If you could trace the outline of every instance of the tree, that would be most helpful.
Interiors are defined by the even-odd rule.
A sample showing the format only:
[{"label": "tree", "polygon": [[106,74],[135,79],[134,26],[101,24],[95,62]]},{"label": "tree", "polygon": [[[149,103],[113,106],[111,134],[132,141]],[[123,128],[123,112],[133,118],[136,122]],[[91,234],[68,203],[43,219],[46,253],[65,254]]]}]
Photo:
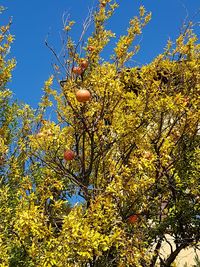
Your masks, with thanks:
[{"label": "tree", "polygon": [[[174,45],[169,41],[164,53],[155,58],[148,66],[126,68],[126,62],[138,51],[138,46],[133,47],[133,42],[150,19],[151,15],[142,6],[139,11],[139,16],[132,18],[126,35],[120,37],[110,61],[101,61],[100,53],[115,34],[105,28],[106,23],[118,5],[110,0],[100,1],[98,9],[86,21],[80,40],[76,45],[69,35],[73,22],[66,20],[64,24],[65,37],[64,42],[64,58],[62,62],[56,52],[47,44],[58,60],[55,66],[55,77],[59,80],[60,75],[65,77],[59,82],[60,88],[56,90],[52,75],[45,83],[44,96],[36,112],[26,105],[18,109],[19,116],[15,120],[16,135],[14,130],[7,126],[13,137],[7,146],[12,152],[2,170],[1,198],[1,235],[0,243],[3,253],[0,257],[2,266],[156,266],[160,261],[160,266],[171,266],[180,251],[189,246],[199,246],[199,174],[200,170],[199,125],[200,114],[199,107],[199,45],[191,23],[186,26]],[[176,246],[166,258],[159,251],[168,234],[174,237]],[[91,36],[83,43],[83,37],[93,17],[95,29]],[[50,106],[54,107],[55,121],[45,119]],[[75,205],[70,205],[69,198],[79,194],[81,201]],[[7,108],[13,111],[13,107],[6,102]],[[15,118],[14,113],[10,113],[11,119]]]},{"label": "tree", "polygon": [[[31,118],[31,110],[28,105],[20,106],[16,101],[12,99],[12,92],[8,89],[7,84],[11,79],[11,75],[12,71],[15,67],[16,63],[14,59],[9,58],[9,53],[11,45],[15,37],[10,32],[10,28],[13,20],[10,20],[7,25],[0,26],[0,104],[0,252],[1,250],[0,262],[1,266],[12,266],[13,258],[15,258],[17,251],[17,244],[13,241],[17,239],[13,227],[13,219],[17,211],[22,188],[20,179],[26,175],[26,166],[25,166],[27,158],[25,152],[25,142],[29,133],[29,125]],[[4,8],[0,6],[0,13],[4,12]]]}]

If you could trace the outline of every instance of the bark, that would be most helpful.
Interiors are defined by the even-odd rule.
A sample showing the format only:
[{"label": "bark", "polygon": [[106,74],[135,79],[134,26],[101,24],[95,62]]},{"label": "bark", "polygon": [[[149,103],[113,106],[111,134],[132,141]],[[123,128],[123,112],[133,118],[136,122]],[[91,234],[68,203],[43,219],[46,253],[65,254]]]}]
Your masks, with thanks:
[{"label": "bark", "polygon": [[159,251],[161,247],[163,238],[160,238],[156,246],[154,251],[154,255],[151,261],[150,266],[150,267],[154,267],[158,257]]}]

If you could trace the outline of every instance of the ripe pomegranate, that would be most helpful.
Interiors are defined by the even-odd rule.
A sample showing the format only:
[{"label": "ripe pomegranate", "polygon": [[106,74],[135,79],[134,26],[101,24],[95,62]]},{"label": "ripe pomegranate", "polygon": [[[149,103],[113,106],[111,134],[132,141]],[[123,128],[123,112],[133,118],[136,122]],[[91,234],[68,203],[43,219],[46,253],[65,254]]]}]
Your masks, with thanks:
[{"label": "ripe pomegranate", "polygon": [[64,153],[64,159],[67,161],[73,160],[75,156],[75,153],[71,150],[66,150]]},{"label": "ripe pomegranate", "polygon": [[76,94],[76,98],[78,102],[86,102],[90,100],[91,96],[90,92],[88,90],[84,89],[81,89],[77,91]]},{"label": "ripe pomegranate", "polygon": [[134,214],[135,215],[132,215],[128,218],[128,222],[133,224],[133,223],[137,222],[138,218],[138,216]]},{"label": "ripe pomegranate", "polygon": [[73,73],[77,75],[81,75],[83,73],[83,69],[79,66],[80,67],[73,67],[72,72],[73,70]]}]

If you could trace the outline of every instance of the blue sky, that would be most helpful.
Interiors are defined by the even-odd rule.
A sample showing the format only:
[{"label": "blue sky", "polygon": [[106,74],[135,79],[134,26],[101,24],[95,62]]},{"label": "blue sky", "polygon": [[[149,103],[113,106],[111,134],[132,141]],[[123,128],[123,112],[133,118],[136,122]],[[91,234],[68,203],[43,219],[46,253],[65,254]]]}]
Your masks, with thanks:
[{"label": "blue sky", "polygon": [[[13,74],[12,82],[9,86],[13,91],[16,98],[31,105],[31,106],[36,107],[42,94],[42,88],[45,80],[51,75],[52,71],[51,65],[55,60],[50,52],[45,45],[44,42],[49,33],[49,43],[52,43],[58,53],[61,47],[60,36],[62,29],[62,15],[66,12],[70,14],[72,19],[76,21],[73,32],[73,36],[76,41],[80,33],[82,24],[88,13],[88,9],[96,5],[96,0],[18,0],[16,1],[2,0],[1,5],[7,7],[7,11],[3,15],[3,23],[12,16],[13,20],[11,31],[15,36],[15,41],[11,50],[11,56],[15,57],[17,61],[17,66]],[[146,64],[163,51],[164,46],[170,37],[174,41],[180,30],[181,26],[187,15],[191,19],[199,9],[200,5],[199,0],[164,0],[160,1],[138,0],[119,0],[120,7],[116,11],[107,26],[115,32],[118,37],[125,32],[130,18],[138,14],[138,9],[140,5],[144,5],[147,10],[152,12],[152,20],[144,30],[140,39],[141,50],[135,58],[133,64],[136,65]],[[106,58],[111,50],[111,46],[105,49],[104,55]],[[198,21],[200,15],[193,20]],[[111,45],[113,45],[116,40],[114,40]]]}]

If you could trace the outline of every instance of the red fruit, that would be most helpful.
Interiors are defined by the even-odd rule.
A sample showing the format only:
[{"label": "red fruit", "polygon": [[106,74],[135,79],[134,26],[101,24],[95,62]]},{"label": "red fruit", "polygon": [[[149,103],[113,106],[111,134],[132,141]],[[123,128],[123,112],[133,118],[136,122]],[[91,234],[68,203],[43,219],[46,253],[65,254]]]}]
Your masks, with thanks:
[{"label": "red fruit", "polygon": [[86,69],[87,68],[89,64],[87,60],[82,60],[80,64],[80,66],[82,69]]},{"label": "red fruit", "polygon": [[138,216],[136,215],[132,215],[128,218],[128,222],[133,224],[133,223],[137,222],[138,218]]},{"label": "red fruit", "polygon": [[75,156],[75,153],[71,150],[66,150],[64,153],[64,159],[67,161],[73,160]]},{"label": "red fruit", "polygon": [[90,92],[88,90],[84,89],[81,89],[77,91],[76,94],[76,98],[78,102],[86,102],[90,100],[91,96]]},{"label": "red fruit", "polygon": [[72,72],[73,70],[73,73],[77,75],[81,75],[83,73],[83,69],[80,67],[73,67]]}]

